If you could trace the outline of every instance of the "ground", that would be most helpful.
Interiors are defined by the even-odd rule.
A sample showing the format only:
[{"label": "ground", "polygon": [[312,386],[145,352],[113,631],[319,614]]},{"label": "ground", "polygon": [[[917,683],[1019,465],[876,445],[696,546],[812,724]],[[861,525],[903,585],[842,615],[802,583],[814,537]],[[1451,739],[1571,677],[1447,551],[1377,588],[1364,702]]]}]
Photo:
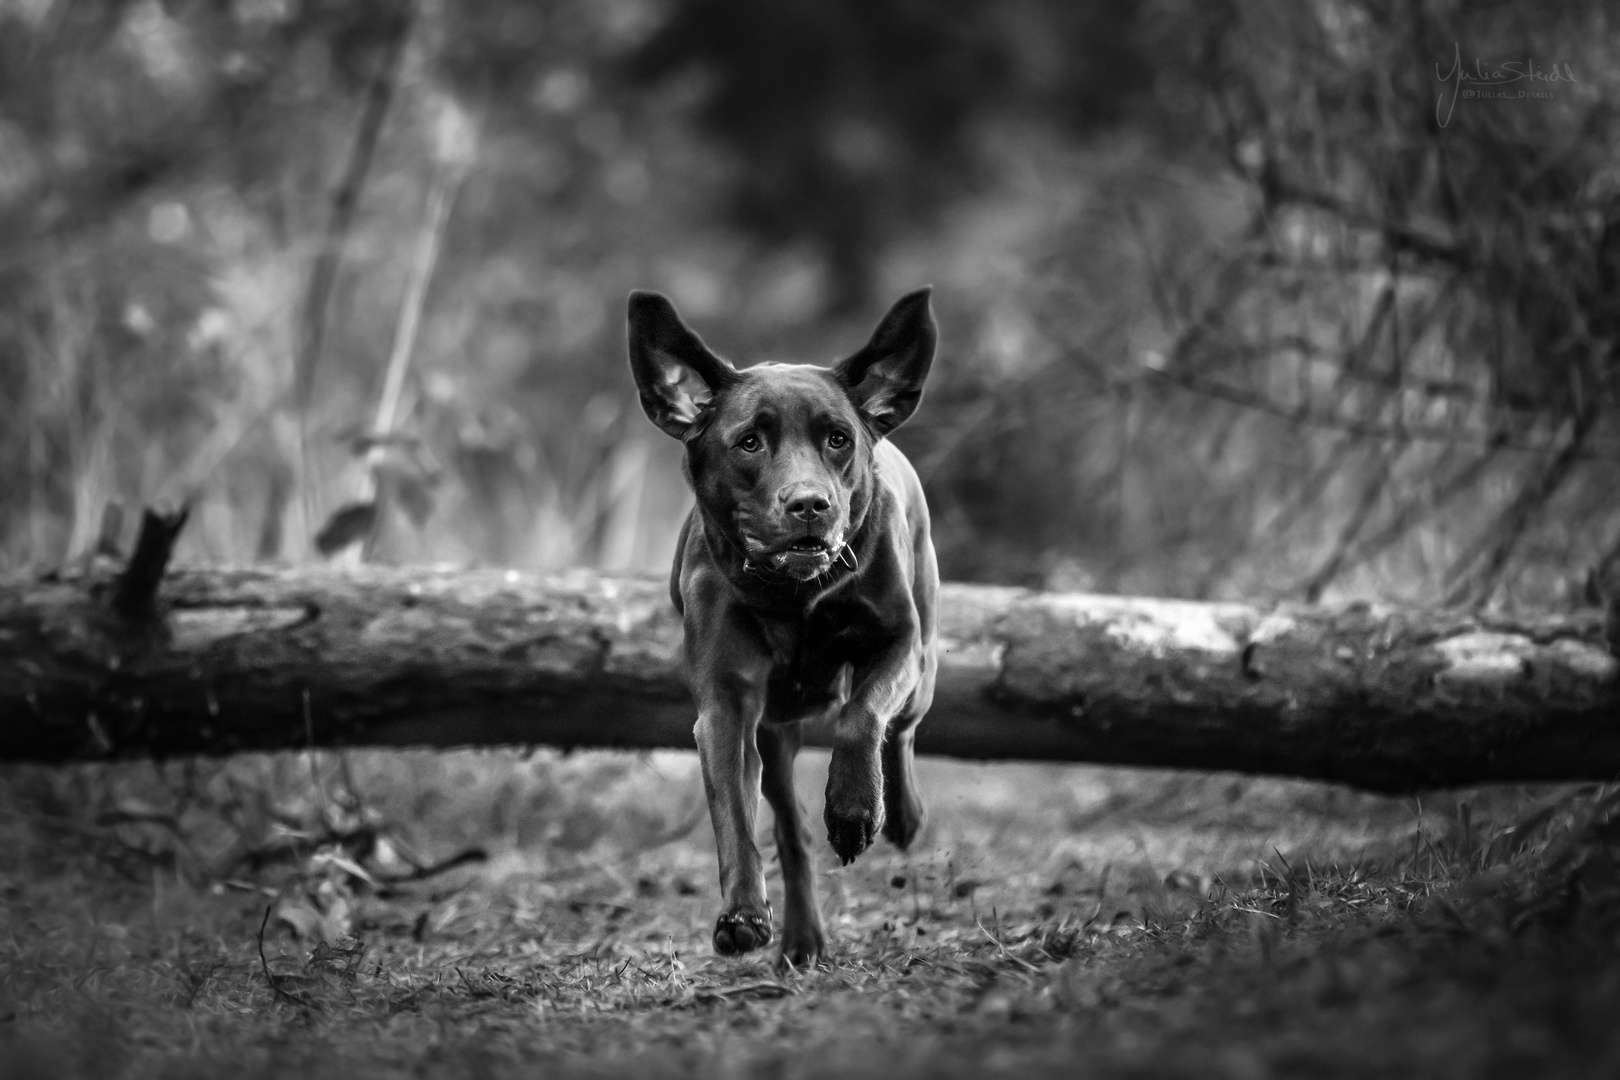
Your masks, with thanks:
[{"label": "ground", "polygon": [[[770,954],[720,959],[708,944],[718,906],[712,847],[694,763],[688,755],[364,752],[181,764],[0,769],[0,1077],[193,1076],[911,1076],[1612,1076],[1620,1073],[1620,958],[1614,793],[1606,789],[1496,789],[1392,800],[1306,783],[1130,770],[927,761],[920,765],[933,816],[909,855],[881,846],[847,869],[820,852],[832,955],[818,971],[778,971]],[[806,753],[800,779],[815,793],[826,757]]]}]

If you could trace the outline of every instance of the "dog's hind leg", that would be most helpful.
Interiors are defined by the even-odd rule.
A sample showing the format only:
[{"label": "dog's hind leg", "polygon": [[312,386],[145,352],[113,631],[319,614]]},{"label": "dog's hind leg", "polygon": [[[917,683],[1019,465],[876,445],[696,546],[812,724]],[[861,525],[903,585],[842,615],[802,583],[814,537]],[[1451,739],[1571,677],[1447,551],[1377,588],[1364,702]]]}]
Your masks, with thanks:
[{"label": "dog's hind leg", "polygon": [[886,734],[882,748],[882,763],[885,809],[883,835],[900,850],[907,850],[924,823],[926,812],[919,793],[914,767],[914,739],[916,718],[906,724],[899,718]]},{"label": "dog's hind leg", "polygon": [[803,740],[798,722],[777,724],[766,722],[758,727],[757,739],[762,765],[762,790],[773,811],[775,839],[783,874],[785,907],[780,959],[799,969],[814,964],[825,951],[826,939],[815,891],[815,870],[812,854],[812,836],[794,786],[794,760]]},{"label": "dog's hind leg", "polygon": [[914,748],[915,730],[932,702],[938,659],[931,655],[925,661],[917,691],[885,732],[881,760],[884,788],[885,815],[882,834],[900,850],[908,849],[925,821],[926,811],[921,798],[914,765]]}]

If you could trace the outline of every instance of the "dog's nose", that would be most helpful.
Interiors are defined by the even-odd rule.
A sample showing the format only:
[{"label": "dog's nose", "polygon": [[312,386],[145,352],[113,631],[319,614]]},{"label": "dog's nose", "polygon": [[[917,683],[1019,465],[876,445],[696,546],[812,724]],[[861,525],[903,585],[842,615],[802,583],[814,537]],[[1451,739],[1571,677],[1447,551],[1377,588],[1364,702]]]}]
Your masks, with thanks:
[{"label": "dog's nose", "polygon": [[800,520],[808,522],[816,520],[831,508],[831,502],[819,491],[810,487],[801,487],[785,490],[781,496],[787,514]]}]

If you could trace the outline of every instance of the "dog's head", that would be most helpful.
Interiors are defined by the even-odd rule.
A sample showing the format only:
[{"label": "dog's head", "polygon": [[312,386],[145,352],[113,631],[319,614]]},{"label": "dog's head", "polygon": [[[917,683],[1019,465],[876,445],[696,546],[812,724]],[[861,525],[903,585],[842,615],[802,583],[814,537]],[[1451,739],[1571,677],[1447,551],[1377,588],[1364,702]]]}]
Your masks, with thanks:
[{"label": "dog's head", "polygon": [[865,347],[831,368],[766,362],[740,371],[714,353],[683,323],[669,300],[655,293],[633,292],[629,304],[629,358],[644,410],[654,423],[686,446],[686,473],[704,514],[748,561],[805,582],[827,573],[864,521],[873,495],[872,457],[876,444],[915,412],[933,358],[937,334],[926,287],[902,298],[889,310]]}]

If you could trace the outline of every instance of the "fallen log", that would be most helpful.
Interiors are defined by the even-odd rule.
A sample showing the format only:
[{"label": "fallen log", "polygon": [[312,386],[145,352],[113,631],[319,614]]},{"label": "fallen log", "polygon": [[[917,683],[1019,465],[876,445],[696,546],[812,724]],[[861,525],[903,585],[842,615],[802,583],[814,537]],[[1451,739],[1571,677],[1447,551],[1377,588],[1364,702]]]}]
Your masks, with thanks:
[{"label": "fallen log", "polygon": [[[0,760],[56,761],[294,749],[311,746],[540,744],[562,747],[691,747],[693,714],[681,671],[681,630],[662,579],[571,573],[543,577],[496,571],[365,569],[190,569],[167,574],[149,616],[132,619],[113,610],[118,578],[90,571],[0,584]],[[1606,780],[1620,775],[1617,666],[1597,611],[1532,617],[1377,607],[1258,606],[1042,593],[984,586],[946,585],[941,598],[942,662],[935,705],[918,733],[919,752],[969,758],[1096,762],[1291,775],[1395,791],[1492,781]]]}]

